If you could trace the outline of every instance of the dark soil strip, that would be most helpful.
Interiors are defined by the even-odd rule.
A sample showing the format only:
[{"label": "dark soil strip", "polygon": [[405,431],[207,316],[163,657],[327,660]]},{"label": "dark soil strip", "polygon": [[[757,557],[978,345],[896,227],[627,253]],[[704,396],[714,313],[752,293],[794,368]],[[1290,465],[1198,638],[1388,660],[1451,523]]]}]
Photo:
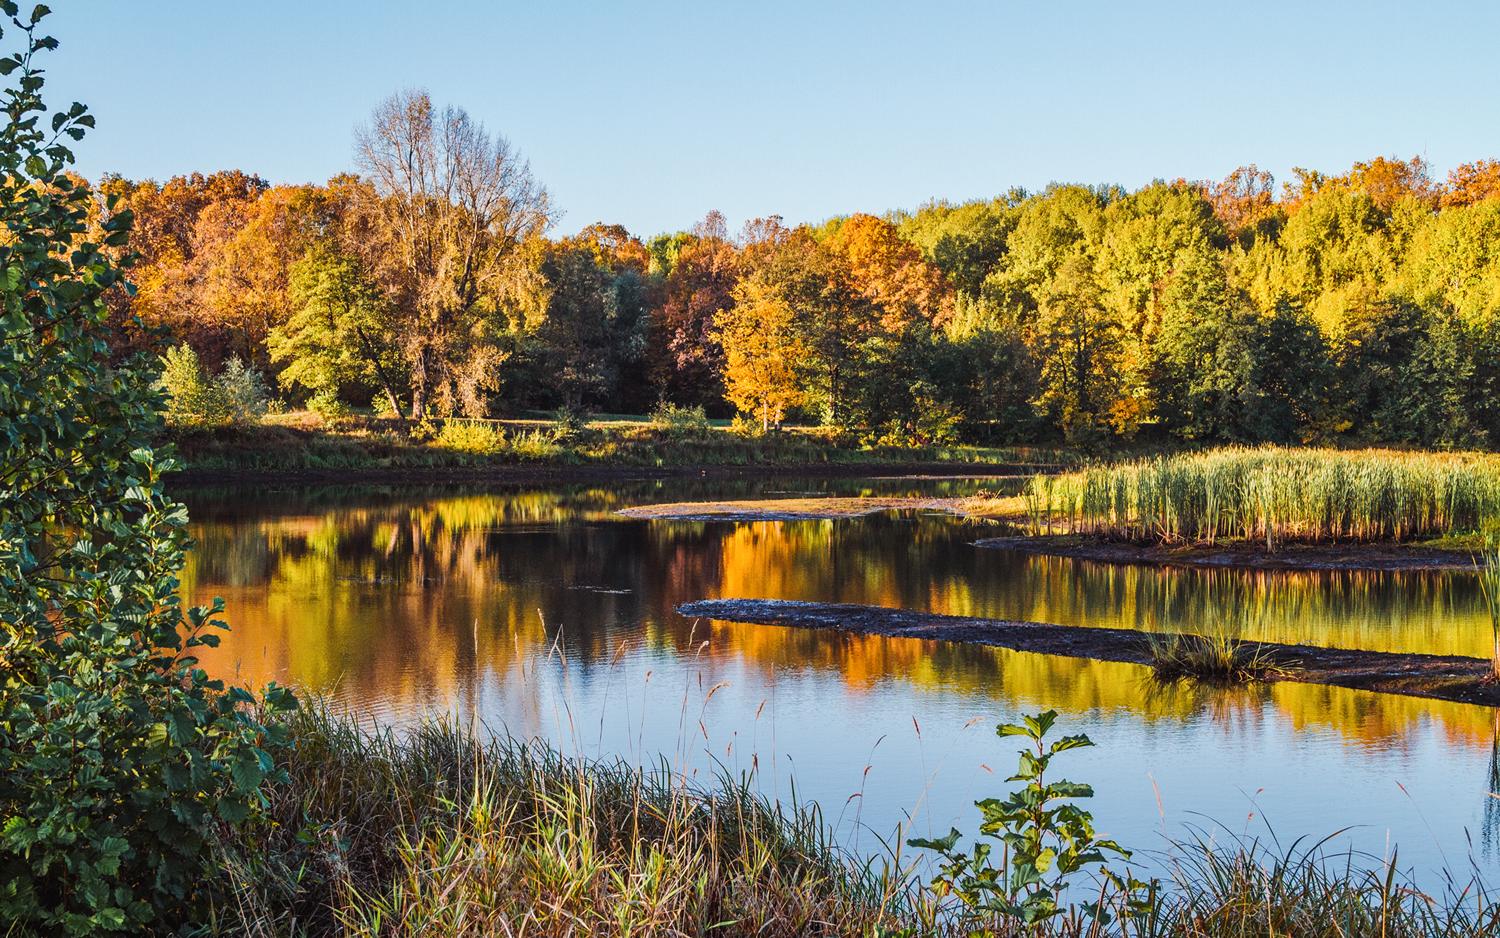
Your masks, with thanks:
[{"label": "dark soil strip", "polygon": [[[947,616],[856,604],[833,604],[778,600],[722,599],[691,602],[676,607],[679,614],[689,617],[791,627],[833,629],[865,634],[962,642],[1000,647],[1027,652],[1145,665],[1151,664],[1147,633],[1127,629],[1066,626],[1033,622]],[[1500,707],[1500,685],[1484,681],[1490,663],[1477,658],[1377,652],[1268,643],[1250,643],[1287,671],[1267,680],[1294,681]]]},{"label": "dark soil strip", "polygon": [[840,463],[722,465],[663,467],[597,464],[503,464],[460,466],[369,466],[342,468],[187,468],[168,475],[170,485],[188,485],[288,483],[307,484],[462,484],[485,483],[578,483],[686,478],[761,478],[774,475],[790,478],[872,478],[905,477],[928,478],[1002,478],[1044,467],[997,463],[885,463],[875,461]]},{"label": "dark soil strip", "polygon": [[1240,543],[1210,547],[1198,545],[1180,546],[1142,545],[1077,536],[1015,536],[988,538],[975,541],[976,546],[1110,563],[1125,563],[1162,566],[1233,567],[1273,570],[1474,570],[1474,559],[1466,553],[1395,544],[1283,545],[1268,551],[1264,545]]},{"label": "dark soil strip", "polygon": [[954,503],[952,499],[908,497],[845,497],[821,496],[807,497],[665,503],[626,508],[616,512],[620,516],[639,519],[686,521],[789,521],[845,519],[888,511],[917,510],[951,511]]}]

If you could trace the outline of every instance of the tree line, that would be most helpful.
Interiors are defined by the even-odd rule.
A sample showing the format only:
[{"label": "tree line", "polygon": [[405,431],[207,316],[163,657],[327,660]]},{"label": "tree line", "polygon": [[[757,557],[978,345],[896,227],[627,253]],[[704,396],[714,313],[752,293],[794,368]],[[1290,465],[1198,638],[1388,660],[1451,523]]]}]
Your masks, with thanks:
[{"label": "tree line", "polygon": [[1142,434],[1215,441],[1381,441],[1441,446],[1500,443],[1500,161],[1466,163],[1439,183],[1421,159],[1376,158],[1337,176],[1299,169],[1278,188],[1270,174],[1248,165],[1221,182],[1160,181],[1141,187],[1062,185],[961,204],[935,202],[909,212],[851,215],[793,228],[771,215],[732,233],[715,212],[689,230],[642,239],[619,225],[593,224],[568,237],[548,236],[557,214],[519,151],[456,108],[439,109],[421,92],[389,98],[356,135],[357,171],[318,185],[273,185],[239,170],[143,182],[107,176],[95,190],[134,215],[135,294],[112,299],[121,322],[168,329],[212,371],[233,360],[264,373],[288,400],[325,409],[363,405],[405,419],[551,409],[644,412],[659,402],[742,415],[752,428],[805,419],[838,427],[865,441],[1105,441]]}]

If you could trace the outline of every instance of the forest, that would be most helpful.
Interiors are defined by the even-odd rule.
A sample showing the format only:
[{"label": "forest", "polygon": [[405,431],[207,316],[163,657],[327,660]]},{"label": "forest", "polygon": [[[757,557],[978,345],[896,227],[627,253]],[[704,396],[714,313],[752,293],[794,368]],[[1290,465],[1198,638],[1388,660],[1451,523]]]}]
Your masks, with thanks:
[{"label": "forest", "polygon": [[716,211],[687,230],[646,236],[600,221],[564,237],[549,194],[518,149],[465,114],[413,91],[388,98],[355,136],[355,170],[318,185],[276,185],[239,169],[140,182],[111,175],[94,183],[100,221],[125,210],[134,216],[133,296],[117,290],[110,301],[120,324],[145,347],[165,330],[176,345],[163,362],[170,377],[247,386],[275,406],[338,414],[362,409],[414,423],[447,416],[496,417],[537,410],[642,413],[664,403],[730,417],[753,434],[789,421],[826,425],[864,444],[1063,441],[1085,445],[1131,440],[1489,446],[1500,439],[1500,160],[1462,164],[1440,181],[1421,158],[1376,157],[1335,175],[1299,168],[1284,182],[1249,164],[1220,181],[1160,180],[1131,191],[1115,185],[1060,184],[973,201],[846,216],[794,227],[769,214],[733,231]]}]

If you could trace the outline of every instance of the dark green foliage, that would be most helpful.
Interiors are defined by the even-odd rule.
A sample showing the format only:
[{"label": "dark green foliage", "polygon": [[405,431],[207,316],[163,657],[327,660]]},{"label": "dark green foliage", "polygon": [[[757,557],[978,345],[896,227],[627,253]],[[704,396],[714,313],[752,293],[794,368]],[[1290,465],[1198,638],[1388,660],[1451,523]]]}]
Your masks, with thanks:
[{"label": "dark green foliage", "polygon": [[[86,240],[91,194],[64,173],[73,158],[59,140],[81,138],[94,121],[79,103],[49,116],[39,96],[44,80],[32,57],[57,45],[35,31],[45,6],[22,18],[15,3],[0,3],[24,47],[0,61],[0,72],[10,76],[0,140],[0,212],[8,237],[0,252],[0,467],[0,921],[37,934],[137,933],[183,916],[203,885],[205,848],[217,825],[239,823],[257,806],[261,782],[276,775],[271,752],[281,736],[248,716],[249,693],[226,690],[195,667],[194,648],[216,644],[219,606],[182,612],[175,575],[186,549],[185,510],[163,495],[160,473],[165,466],[149,445],[162,405],[148,361],[110,362],[105,294],[127,288],[110,254],[124,250],[133,219],[109,207],[99,243]],[[293,705],[287,693],[272,689],[265,700],[273,710]]]}]

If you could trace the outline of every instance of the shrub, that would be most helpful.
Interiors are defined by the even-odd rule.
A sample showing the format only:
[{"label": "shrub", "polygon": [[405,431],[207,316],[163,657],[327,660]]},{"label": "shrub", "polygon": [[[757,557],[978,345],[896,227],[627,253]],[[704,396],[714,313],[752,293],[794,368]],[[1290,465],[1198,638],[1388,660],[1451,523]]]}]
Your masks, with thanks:
[{"label": "shrub", "polygon": [[[79,103],[47,120],[34,55],[57,44],[34,32],[45,6],[20,20],[16,2],[0,4],[20,32],[25,48],[10,58],[0,145],[0,220],[8,234],[0,252],[0,331],[8,336],[0,365],[0,452],[8,483],[0,489],[0,919],[11,933],[92,935],[166,930],[201,905],[210,836],[217,826],[239,824],[260,804],[260,784],[272,777],[281,731],[258,723],[245,708],[252,695],[208,679],[192,657],[196,648],[217,643],[219,605],[183,612],[175,573],[184,561],[186,512],[164,494],[160,475],[167,464],[150,447],[164,407],[153,363],[141,357],[114,364],[102,352],[111,337],[106,294],[123,286],[123,274],[110,257],[126,252],[132,216],[110,200],[97,233],[89,232],[93,196],[67,174],[73,156],[54,140],[82,137],[93,121]],[[191,391],[196,358],[180,352],[167,361],[173,378]],[[288,694],[272,688],[265,697],[272,710],[294,705]]]},{"label": "shrub", "polygon": [[476,455],[493,456],[503,451],[506,447],[506,439],[502,431],[495,427],[478,421],[450,419],[444,421],[434,441],[434,445],[444,449]]},{"label": "shrub", "polygon": [[188,345],[182,344],[167,350],[161,360],[160,385],[167,398],[166,420],[169,424],[182,427],[213,427],[251,423],[265,414],[269,407],[267,387],[259,373],[246,365],[237,357],[230,358],[216,377],[206,374],[195,351]]},{"label": "shrub", "polygon": [[324,423],[330,425],[336,425],[350,418],[353,412],[349,405],[342,401],[334,389],[322,389],[310,397],[308,401],[308,409],[319,416]]},{"label": "shrub", "polygon": [[712,426],[702,405],[682,406],[663,401],[659,403],[649,416],[649,421],[670,436],[685,438],[701,438],[712,432]]},{"label": "shrub", "polygon": [[235,423],[250,423],[265,415],[270,408],[269,392],[265,380],[259,371],[246,365],[239,357],[235,356],[227,360],[213,384]]},{"label": "shrub", "polygon": [[539,430],[514,433],[510,440],[510,449],[517,458],[524,460],[544,461],[559,457],[565,451],[564,440],[560,439],[556,431],[546,432]]},{"label": "shrub", "polygon": [[588,418],[585,412],[574,407],[562,406],[554,414],[552,432],[552,439],[559,444],[565,444],[579,438],[587,428]]}]

